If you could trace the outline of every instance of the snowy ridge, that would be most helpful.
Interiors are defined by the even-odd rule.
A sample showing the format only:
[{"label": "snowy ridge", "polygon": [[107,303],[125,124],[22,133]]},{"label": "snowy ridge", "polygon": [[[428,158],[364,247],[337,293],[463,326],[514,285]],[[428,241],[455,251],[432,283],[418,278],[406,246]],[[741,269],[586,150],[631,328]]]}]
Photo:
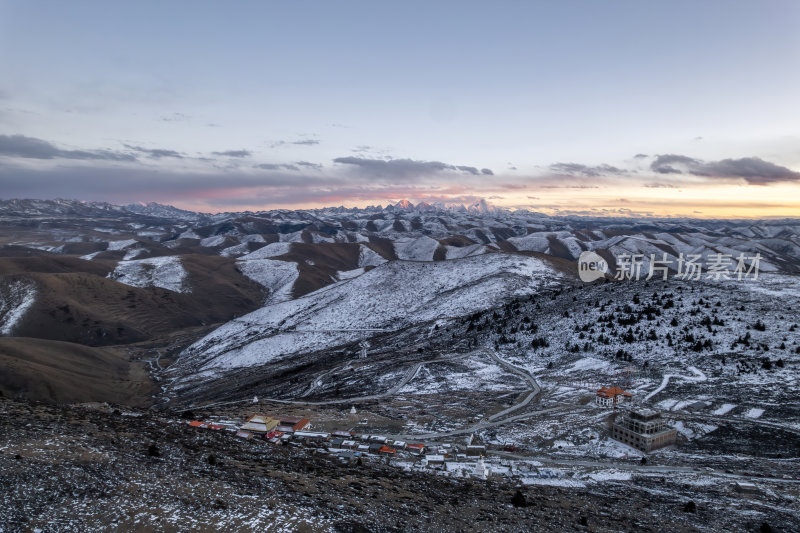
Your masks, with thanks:
[{"label": "snowy ridge", "polygon": [[139,288],[152,287],[157,287],[176,292],[187,293],[191,292],[187,279],[188,275],[181,262],[180,258],[175,256],[167,256],[119,262],[109,277],[121,283]]},{"label": "snowy ridge", "polygon": [[206,376],[229,369],[263,364],[296,353],[316,350],[365,338],[364,329],[396,329],[440,318],[461,316],[490,307],[503,298],[534,293],[544,286],[556,282],[560,275],[539,259],[505,254],[491,254],[485,256],[442,262],[389,262],[359,276],[322,289],[297,299],[265,307],[226,324],[188,348],[181,356],[177,366],[202,371]]},{"label": "snowy ridge", "polygon": [[14,281],[9,284],[0,288],[0,335],[11,335],[15,327],[20,321],[28,309],[32,306],[35,301],[36,293],[36,287],[32,282],[18,281]]},{"label": "snowy ridge", "polygon": [[[534,251],[574,261],[585,249],[606,252],[610,256],[643,254],[643,270],[648,270],[650,254],[675,263],[679,255],[724,253],[732,256],[761,254],[760,271],[800,273],[800,221],[795,219],[773,220],[726,220],[627,218],[552,216],[525,210],[512,211],[492,208],[485,201],[469,206],[400,202],[393,205],[358,208],[337,207],[308,210],[278,210],[207,215],[155,204],[122,206],[64,200],[0,200],[0,214],[30,217],[47,216],[93,217],[87,226],[105,234],[107,239],[130,237],[132,227],[140,243],[148,239],[168,249],[182,249],[182,253],[192,253],[189,249],[197,247],[196,253],[217,253],[225,257],[241,257],[250,253],[249,243],[276,240],[286,246],[290,243],[357,243],[387,241],[399,259],[422,261],[459,258],[493,251],[494,245],[504,243],[520,251]],[[265,259],[286,253],[287,247],[270,245],[252,259]],[[109,241],[107,249],[111,251],[134,247],[133,239]],[[66,242],[75,237],[75,233],[54,239],[44,250],[64,253],[55,242]]]}]

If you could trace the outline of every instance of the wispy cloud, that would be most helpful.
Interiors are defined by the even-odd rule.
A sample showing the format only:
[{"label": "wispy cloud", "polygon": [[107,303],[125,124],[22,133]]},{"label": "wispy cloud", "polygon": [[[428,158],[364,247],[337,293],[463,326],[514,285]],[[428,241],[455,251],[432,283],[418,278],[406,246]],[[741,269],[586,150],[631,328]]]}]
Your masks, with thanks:
[{"label": "wispy cloud", "polygon": [[321,164],[304,161],[298,161],[298,162],[293,163],[299,167],[302,167],[315,170],[322,170],[323,166]]},{"label": "wispy cloud", "polygon": [[725,159],[717,161],[705,161],[683,155],[673,154],[657,155],[649,167],[655,172],[662,174],[687,174],[701,177],[724,178],[743,178],[747,183],[761,185],[779,182],[794,181],[800,180],[800,173],[787,168],[764,160],[757,157],[748,157],[736,159]]},{"label": "wispy cloud", "polygon": [[260,164],[254,165],[254,168],[265,170],[283,170],[298,171],[300,170],[298,166],[291,164],[262,163]]},{"label": "wispy cloud", "polygon": [[355,168],[360,172],[383,178],[400,179],[435,175],[445,173],[454,173],[467,174],[475,176],[482,175],[493,175],[492,170],[485,168],[480,170],[476,167],[463,165],[456,165],[435,161],[427,161],[408,159],[380,159],[348,156],[336,158],[332,161],[339,164],[348,165]]},{"label": "wispy cloud", "polygon": [[159,120],[163,122],[185,122],[191,119],[188,115],[178,112],[173,112],[172,114],[166,115],[160,117]]},{"label": "wispy cloud", "polygon": [[272,142],[270,146],[274,148],[293,145],[300,146],[312,146],[319,145],[321,141],[314,139],[302,139],[298,140],[292,141],[281,140]]},{"label": "wispy cloud", "polygon": [[213,155],[226,157],[243,158],[249,157],[253,154],[247,150],[228,150],[226,151],[212,152]]},{"label": "wispy cloud", "polygon": [[611,165],[605,164],[594,166],[590,166],[577,163],[556,163],[549,166],[549,169],[556,173],[570,175],[576,175],[593,177],[597,176],[614,175],[624,174],[626,171]]},{"label": "wispy cloud", "polygon": [[155,148],[156,149],[151,149],[133,145],[125,144],[124,146],[129,149],[146,155],[151,158],[155,159],[166,158],[170,158],[183,159],[184,157],[182,154],[174,150]]},{"label": "wispy cloud", "polygon": [[30,159],[53,159],[57,158],[79,160],[131,161],[135,161],[136,157],[130,154],[107,150],[69,150],[61,149],[49,142],[36,138],[19,135],[0,135],[0,156],[14,157]]},{"label": "wispy cloud", "polygon": [[[775,187],[750,187],[762,191],[746,201],[748,209],[792,209],[792,187],[800,185],[800,172],[756,157],[708,161],[680,154],[642,155],[618,164],[563,162],[537,167],[533,172],[501,170],[498,175],[488,167],[423,159],[382,157],[374,153],[336,157],[331,165],[305,159],[264,161],[247,149],[180,152],[171,148],[131,140],[115,149],[74,148],[23,135],[0,135],[0,193],[5,197],[45,197],[64,196],[115,201],[154,200],[172,202],[203,202],[220,206],[254,206],[259,202],[267,206],[363,204],[408,198],[414,201],[455,201],[459,198],[495,197],[507,206],[526,201],[541,204],[540,209],[559,208],[567,209],[614,208],[613,214],[621,214],[623,205],[633,210],[651,207],[662,213],[677,205],[699,208],[710,202],[707,189],[717,186],[739,188],[745,185],[771,185]],[[713,216],[728,208],[741,208],[722,195]],[[761,205],[755,203],[756,196],[768,200]],[[649,204],[657,200],[663,200],[663,204]]]}]

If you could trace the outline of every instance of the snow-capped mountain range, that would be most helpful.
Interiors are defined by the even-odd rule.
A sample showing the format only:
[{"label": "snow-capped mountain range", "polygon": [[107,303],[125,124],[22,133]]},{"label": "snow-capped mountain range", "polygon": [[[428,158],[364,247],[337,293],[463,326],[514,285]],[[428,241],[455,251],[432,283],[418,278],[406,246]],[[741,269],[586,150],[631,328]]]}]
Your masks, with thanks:
[{"label": "snow-capped mountain range", "polygon": [[[545,261],[549,275],[576,279],[576,259],[588,249],[607,259],[612,274],[621,255],[641,254],[645,273],[651,256],[674,263],[683,255],[761,255],[760,272],[800,273],[800,220],[717,220],[556,217],[533,212],[497,209],[482,201],[469,206],[401,202],[388,206],[203,214],[154,203],[125,205],[67,200],[0,200],[0,279],[4,293],[0,317],[4,335],[35,335],[90,344],[126,343],[144,339],[160,326],[181,327],[226,321],[269,306],[268,317],[282,316],[284,326],[301,312],[292,307],[306,303],[315,309],[336,293],[349,302],[355,287],[361,303],[383,298],[393,276],[408,278],[405,285],[416,290],[413,302],[440,301],[447,294],[460,294],[460,286],[482,287],[491,280],[490,306],[519,288],[507,283],[517,261]],[[376,318],[409,311],[398,301],[363,318],[353,309],[369,309],[352,303],[343,307],[342,316],[356,317],[370,328],[383,328],[385,324]],[[457,284],[441,292],[428,282],[444,276]],[[216,356],[204,366],[238,364]],[[231,338],[242,334],[232,325]],[[51,310],[65,308],[64,317]],[[154,320],[166,311],[170,317]]]},{"label": "snow-capped mountain range", "polygon": [[51,232],[51,242],[32,244],[44,250],[68,254],[76,242],[95,243],[92,258],[127,249],[119,260],[185,253],[215,253],[227,257],[246,257],[260,248],[280,243],[281,255],[288,253],[290,243],[364,243],[385,259],[424,260],[441,260],[501,251],[538,252],[573,261],[585,250],[594,250],[607,259],[613,269],[620,254],[643,254],[646,263],[651,254],[674,262],[682,254],[761,254],[761,270],[796,272],[800,269],[800,219],[764,220],[636,219],[577,217],[556,217],[528,211],[511,211],[491,207],[484,200],[470,206],[414,204],[406,200],[387,206],[371,206],[363,209],[339,207],[310,210],[282,210],[209,214],[187,211],[155,203],[121,206],[105,203],[64,200],[0,200],[0,216],[7,223],[37,227]]}]

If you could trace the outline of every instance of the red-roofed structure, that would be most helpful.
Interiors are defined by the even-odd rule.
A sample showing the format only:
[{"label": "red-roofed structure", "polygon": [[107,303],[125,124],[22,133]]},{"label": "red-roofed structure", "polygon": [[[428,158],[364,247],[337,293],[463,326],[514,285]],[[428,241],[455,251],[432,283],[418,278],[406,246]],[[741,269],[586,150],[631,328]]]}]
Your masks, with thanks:
[{"label": "red-roofed structure", "polygon": [[619,387],[614,386],[612,387],[602,387],[597,390],[595,400],[597,405],[604,407],[616,407],[631,401],[633,394],[624,390]]}]

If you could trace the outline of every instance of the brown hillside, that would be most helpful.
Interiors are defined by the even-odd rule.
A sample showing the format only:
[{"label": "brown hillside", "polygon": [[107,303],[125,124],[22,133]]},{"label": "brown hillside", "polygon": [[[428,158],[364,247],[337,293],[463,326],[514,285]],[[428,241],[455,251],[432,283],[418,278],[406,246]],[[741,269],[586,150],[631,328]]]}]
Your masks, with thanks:
[{"label": "brown hillside", "polygon": [[57,273],[80,272],[88,273],[105,277],[116,266],[114,261],[90,261],[68,256],[49,254],[48,255],[13,257],[0,257],[0,276],[31,273]]},{"label": "brown hillside", "polygon": [[94,346],[102,346],[143,341],[182,328],[227,321],[258,308],[263,300],[264,288],[239,273],[233,260],[219,257],[189,256],[182,259],[193,293],[183,294],[155,287],[143,288],[132,287],[98,275],[83,272],[53,273],[34,272],[29,274],[8,276],[4,279],[26,278],[34,281],[38,289],[36,300],[14,331],[14,335],[72,342]]},{"label": "brown hillside", "polygon": [[294,286],[293,295],[299,297],[330,284],[334,282],[337,271],[343,271],[358,268],[359,250],[359,245],[355,243],[320,243],[316,244],[294,243],[288,253],[280,256],[280,260],[295,261],[298,265],[299,277]]},{"label": "brown hillside", "polygon": [[151,401],[151,395],[157,392],[142,362],[130,362],[122,350],[110,348],[92,348],[76,344],[28,338],[0,338],[0,390],[6,397],[22,397],[32,400],[61,403],[101,401],[134,406],[147,406]]}]

